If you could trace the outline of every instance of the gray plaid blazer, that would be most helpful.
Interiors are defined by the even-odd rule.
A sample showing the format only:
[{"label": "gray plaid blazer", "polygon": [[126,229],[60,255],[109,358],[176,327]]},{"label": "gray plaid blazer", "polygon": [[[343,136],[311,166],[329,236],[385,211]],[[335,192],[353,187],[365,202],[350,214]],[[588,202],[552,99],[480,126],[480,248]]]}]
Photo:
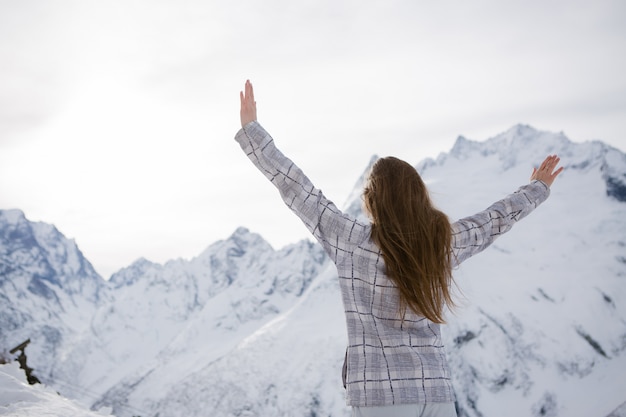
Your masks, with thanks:
[{"label": "gray plaid blazer", "polygon": [[[399,298],[396,288],[386,275],[381,251],[370,239],[371,226],[343,213],[317,189],[297,166],[277,149],[271,137],[256,120],[244,126],[236,135],[235,139],[257,168],[277,187],[285,203],[304,223],[336,265],[340,284],[348,333],[346,384],[347,404],[353,406],[382,406],[386,405],[441,402],[451,402],[455,400],[439,325],[410,311],[401,319],[398,313]],[[453,250],[456,265],[490,245],[497,237],[510,229],[513,224],[527,215],[549,196],[549,188],[543,182],[534,181],[481,212],[453,223]]]}]

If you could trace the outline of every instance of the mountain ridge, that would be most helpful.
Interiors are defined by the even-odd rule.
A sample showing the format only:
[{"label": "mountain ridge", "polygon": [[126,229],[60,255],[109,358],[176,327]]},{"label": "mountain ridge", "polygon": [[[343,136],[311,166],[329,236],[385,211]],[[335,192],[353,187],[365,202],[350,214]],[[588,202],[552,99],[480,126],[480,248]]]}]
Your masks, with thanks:
[{"label": "mountain ridge", "polygon": [[[502,162],[501,170],[506,170],[516,165],[519,158],[522,154],[524,158],[540,162],[542,158],[549,154],[556,154],[560,156],[564,167],[568,169],[590,169],[599,165],[605,182],[607,195],[622,202],[626,201],[626,155],[622,151],[599,140],[590,141],[579,143],[572,142],[563,132],[553,133],[536,129],[528,125],[518,124],[507,130],[482,142],[468,139],[461,135],[457,138],[450,152],[440,154],[436,159],[426,158],[417,165],[418,172],[422,173],[430,167],[443,164],[450,157],[458,159],[468,158],[472,154],[479,153],[484,156],[497,155]],[[532,155],[526,152],[530,141],[544,141],[543,146],[532,146]]]}]

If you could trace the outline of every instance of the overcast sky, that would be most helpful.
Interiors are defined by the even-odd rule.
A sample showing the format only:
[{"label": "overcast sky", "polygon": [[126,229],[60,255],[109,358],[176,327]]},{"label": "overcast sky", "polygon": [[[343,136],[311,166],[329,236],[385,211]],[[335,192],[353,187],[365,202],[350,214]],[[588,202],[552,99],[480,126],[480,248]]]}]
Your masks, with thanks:
[{"label": "overcast sky", "polygon": [[211,0],[19,0],[0,0],[0,209],[20,208],[30,220],[52,223],[75,242],[104,278],[140,257],[161,263],[178,257],[191,258],[217,240],[226,238],[240,225],[262,234],[276,249],[309,236],[297,219],[285,208],[270,184],[255,170],[232,139],[239,127],[238,93],[247,77],[254,83],[260,120],[283,150],[341,207],[373,154],[398,156],[414,164],[450,149],[458,135],[482,141],[522,122],[547,131],[562,131],[575,142],[599,139],[624,151],[626,143],[626,4],[621,0],[514,1],[316,0],[215,1]]}]

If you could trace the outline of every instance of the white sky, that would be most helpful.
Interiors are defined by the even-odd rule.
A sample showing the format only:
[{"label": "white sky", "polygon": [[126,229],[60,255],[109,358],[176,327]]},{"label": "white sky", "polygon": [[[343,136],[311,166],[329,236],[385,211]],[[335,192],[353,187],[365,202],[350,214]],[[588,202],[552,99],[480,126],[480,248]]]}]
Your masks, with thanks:
[{"label": "white sky", "polygon": [[508,1],[494,0],[463,1],[275,0],[257,1],[173,0],[0,0],[0,209],[20,208],[30,220],[49,222],[74,240],[104,278],[142,256],[159,263],[179,257],[192,258],[216,240],[226,238],[240,225],[259,233],[277,248],[309,236],[307,231],[282,203],[266,179],[253,168],[232,139],[239,127],[238,93],[247,77],[254,82],[261,123],[269,130],[285,153],[301,166],[318,186],[341,207],[372,154],[397,156],[413,163],[449,150],[459,134],[481,141],[522,122],[543,130],[563,131],[575,142],[600,139],[625,151],[626,147],[626,3],[621,0]]}]

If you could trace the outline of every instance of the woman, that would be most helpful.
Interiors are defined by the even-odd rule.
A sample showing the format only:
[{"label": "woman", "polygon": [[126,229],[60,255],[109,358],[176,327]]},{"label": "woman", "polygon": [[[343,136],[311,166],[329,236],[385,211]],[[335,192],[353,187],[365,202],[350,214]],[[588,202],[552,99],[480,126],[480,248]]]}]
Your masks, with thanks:
[{"label": "woman", "polygon": [[277,187],[285,203],[304,223],[337,266],[348,331],[348,344],[344,374],[348,405],[353,406],[353,416],[434,416],[449,417],[456,416],[453,390],[440,332],[445,305],[453,305],[450,293],[452,269],[466,259],[484,249],[547,198],[551,184],[563,168],[555,169],[559,161],[557,156],[548,156],[532,174],[530,183],[476,215],[451,223],[444,214],[433,207],[424,184],[416,170],[407,163],[395,158],[382,158],[375,163],[364,191],[364,204],[371,221],[368,225],[343,213],[314,186],[298,167],[275,147],[273,139],[256,120],[256,106],[252,84],[248,81],[240,95],[242,128],[235,137],[245,153],[263,174]]}]

